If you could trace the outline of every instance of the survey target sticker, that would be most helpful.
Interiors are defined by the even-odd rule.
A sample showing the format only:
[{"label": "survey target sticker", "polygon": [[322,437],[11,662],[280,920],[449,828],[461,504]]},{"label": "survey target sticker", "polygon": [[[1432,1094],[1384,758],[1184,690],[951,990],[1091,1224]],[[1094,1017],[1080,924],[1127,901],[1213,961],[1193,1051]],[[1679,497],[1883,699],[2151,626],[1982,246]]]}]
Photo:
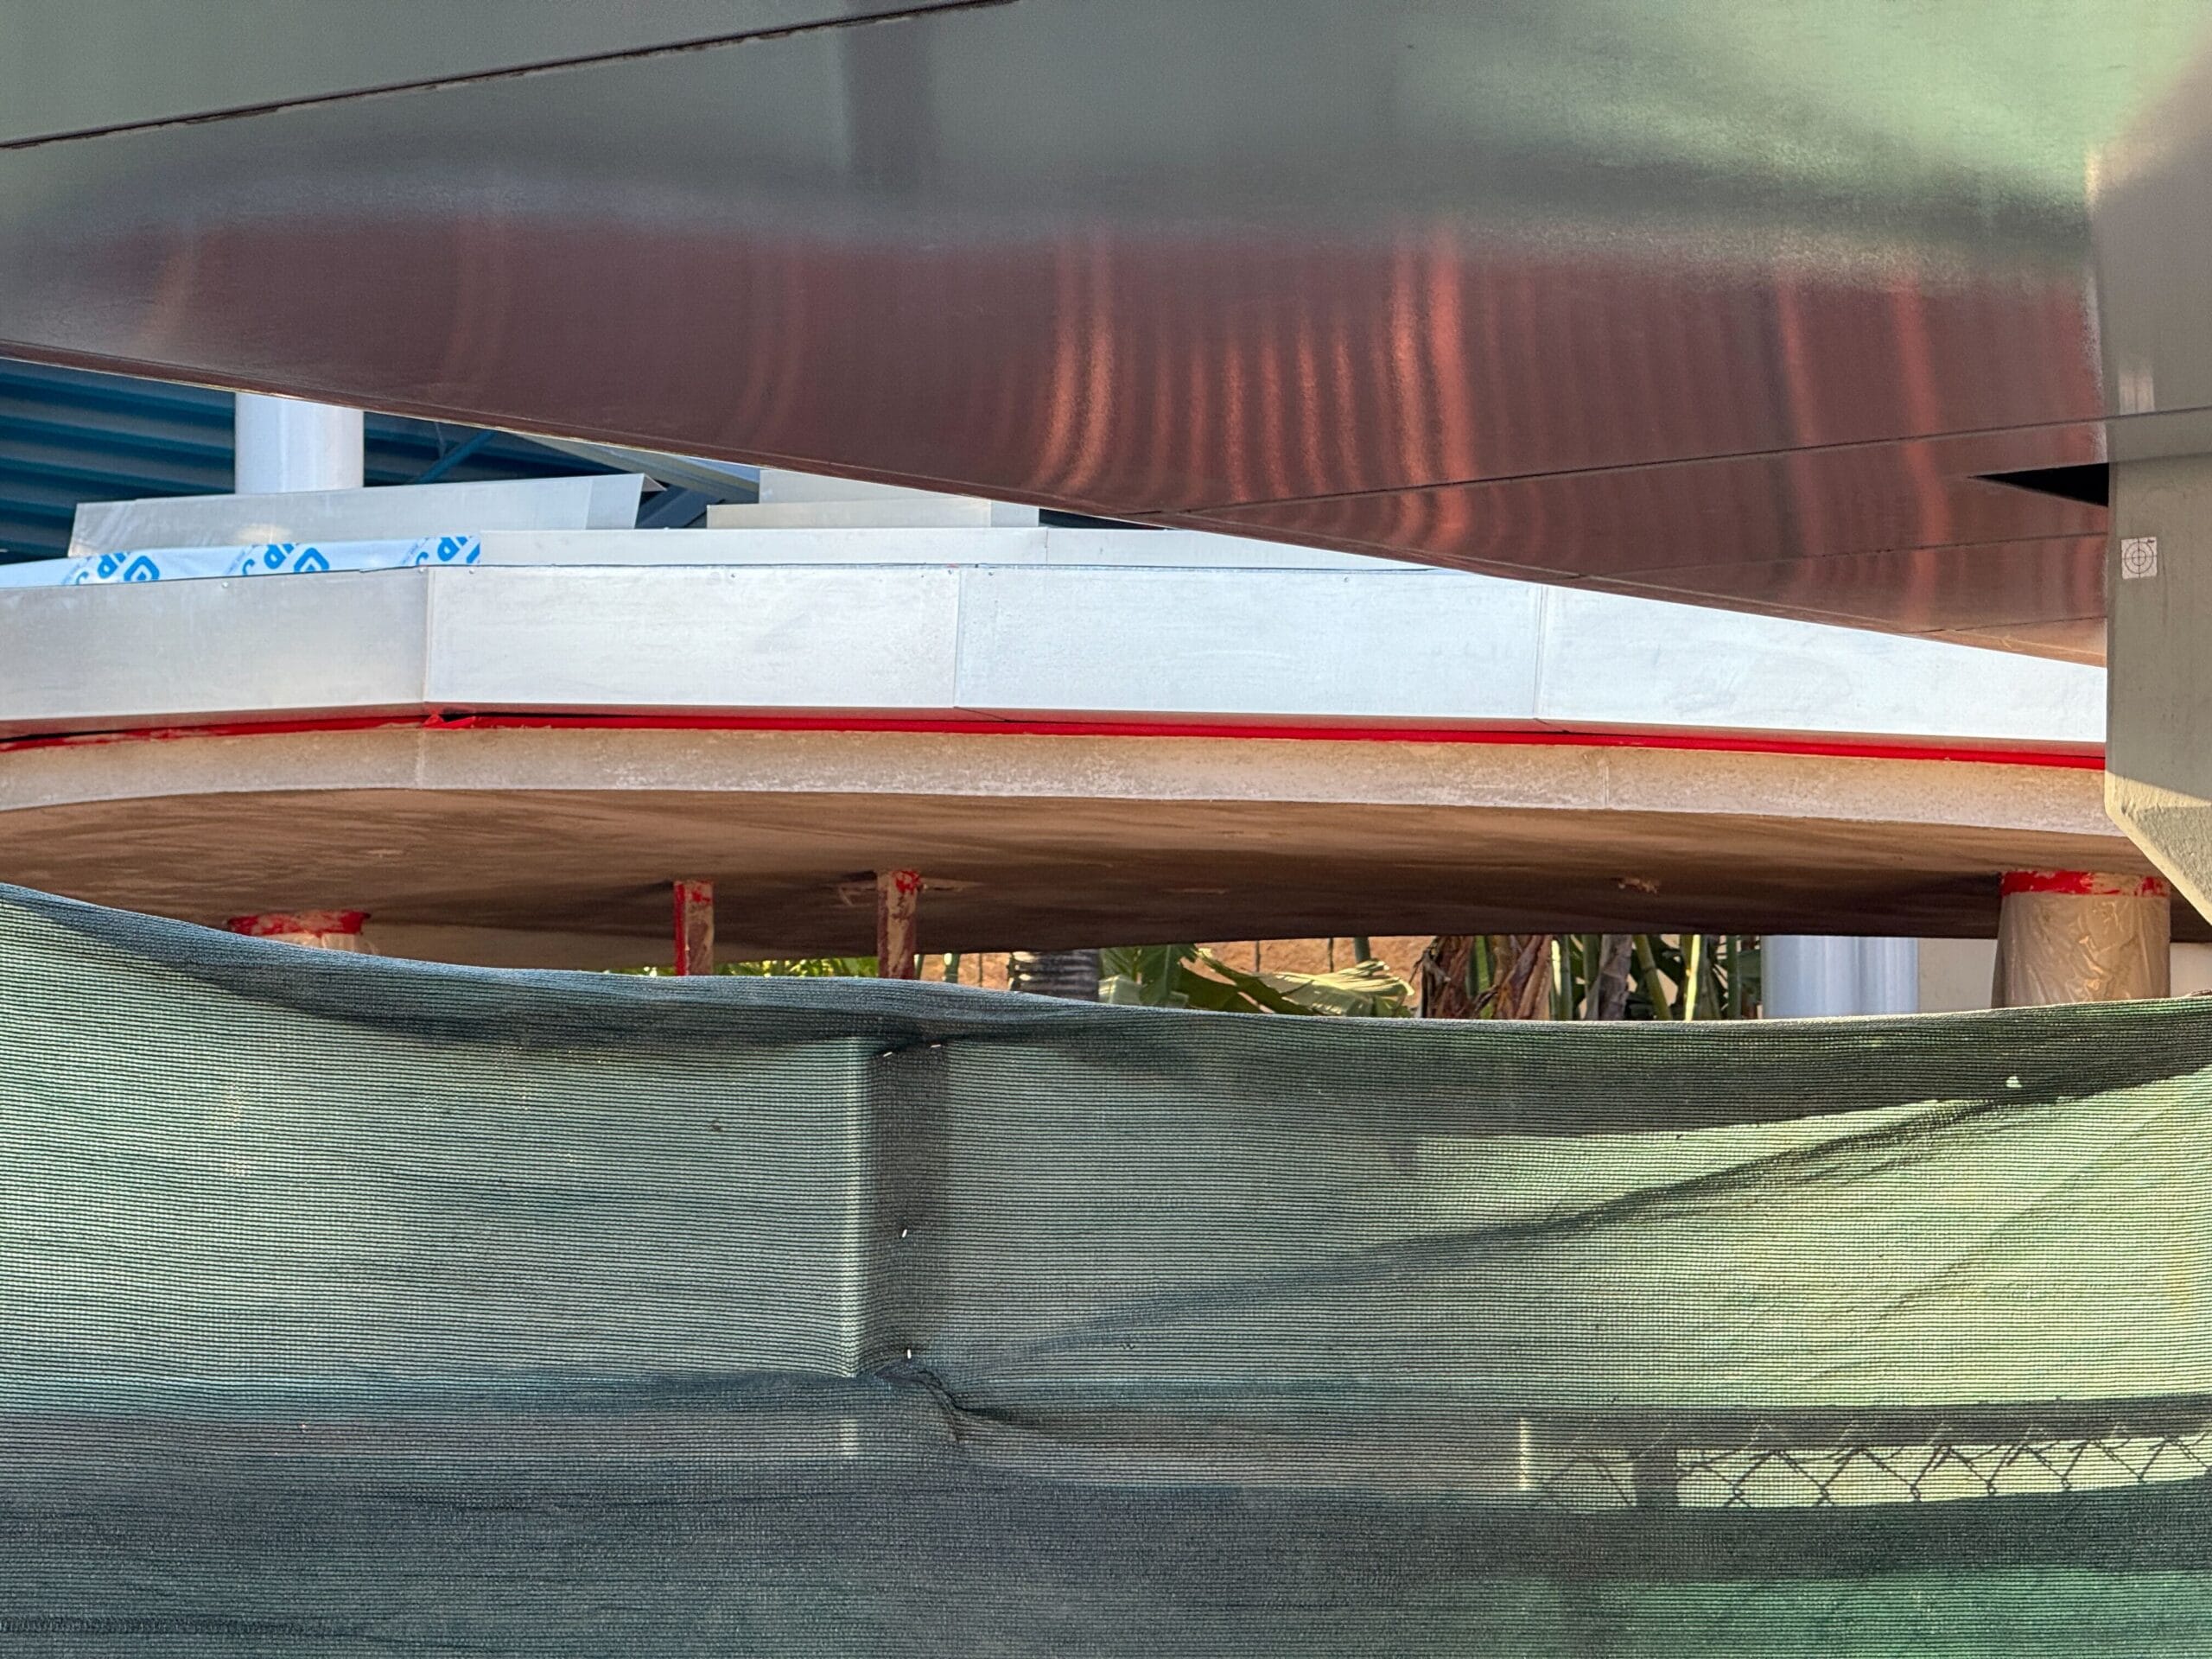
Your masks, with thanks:
[{"label": "survey target sticker", "polygon": [[2122,538],[2120,544],[2120,573],[2123,579],[2140,579],[2155,577],[2158,571],[2158,543],[2155,537]]}]

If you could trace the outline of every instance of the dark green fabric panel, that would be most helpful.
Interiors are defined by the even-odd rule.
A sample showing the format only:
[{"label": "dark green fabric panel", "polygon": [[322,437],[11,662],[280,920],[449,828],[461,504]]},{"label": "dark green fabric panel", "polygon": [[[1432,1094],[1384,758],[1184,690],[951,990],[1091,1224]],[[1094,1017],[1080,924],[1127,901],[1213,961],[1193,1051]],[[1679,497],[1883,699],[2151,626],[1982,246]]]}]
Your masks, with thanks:
[{"label": "dark green fabric panel", "polygon": [[32,1491],[18,1470],[0,1470],[0,1492],[39,1527],[0,1539],[0,1646],[12,1656],[286,1656],[290,1659],[450,1653],[585,1656],[728,1655],[1274,1656],[1789,1656],[1791,1659],[2094,1659],[2192,1655],[2212,1646],[2211,1512],[2197,1488],[2113,1501],[1916,1506],[1896,1510],[1573,1518],[1513,1516],[1446,1503],[1300,1495],[1138,1494],[975,1478],[952,1462],[899,1471],[823,1464],[731,1467],[714,1456],[719,1425],[703,1413],[685,1434],[658,1425],[659,1456],[610,1465],[563,1456],[559,1444],[485,1468],[454,1449],[426,1471],[365,1444],[349,1460],[264,1459],[246,1468],[168,1464]]},{"label": "dark green fabric panel", "polygon": [[[961,1060],[950,1166],[958,1196],[948,1243],[956,1302],[934,1348],[955,1390],[1014,1405],[1065,1398],[1214,1392],[1433,1397],[1499,1408],[1921,1405],[2212,1393],[2212,1193],[2199,1150],[2212,1141],[2212,1077],[2197,1071],[2075,1100],[2022,1103],[1951,1099],[1729,1127],[1572,1137],[1497,1134],[1477,1084],[1453,1116],[1329,1074],[1328,1032],[1298,1030],[1273,1068],[1198,1091],[1135,1084],[1119,1069],[998,1048]],[[1802,1079],[1822,1106],[1847,1090],[1856,1033],[1839,1029]],[[1770,1111],[1793,1079],[1778,1070],[1754,1106]],[[1998,1025],[1950,1024],[1962,1043],[2002,1033]],[[2202,1029],[2202,1009],[2175,1005],[2170,1017]],[[1326,1102],[1298,1098],[1319,1078],[1335,1083]]]},{"label": "dark green fabric panel", "polygon": [[2212,1110],[2212,1006],[2190,1001],[1831,1024],[1609,1027],[1274,1020],[1072,1005],[924,985],[491,973],[307,952],[18,893],[0,903],[0,968],[10,1033],[0,1065],[16,1195],[0,1266],[42,1286],[0,1331],[7,1375],[35,1396],[41,1376],[268,1383],[760,1370],[846,1372],[908,1349],[957,1397],[976,1405],[1368,1394],[1488,1408],[1912,1405],[2212,1394],[2207,1194],[2194,1169]]},{"label": "dark green fabric panel", "polygon": [[[213,1398],[226,1390],[381,1392],[472,1385],[534,1388],[544,1378],[771,1369],[849,1372],[857,1368],[861,1299],[851,1243],[867,1203],[869,1071],[879,1045],[849,1031],[760,1035],[643,1028],[572,1033],[518,987],[499,987],[506,1013],[410,1022],[403,1008],[436,999],[436,974],[275,950],[238,951],[226,936],[116,918],[105,933],[54,925],[53,906],[0,903],[0,1116],[8,1140],[0,1227],[0,1401]],[[337,966],[327,1004],[309,1013],[263,992],[289,972]]]},{"label": "dark green fabric panel", "polygon": [[2202,1147],[2212,1122],[2212,1005],[2193,1001],[1826,1024],[1590,1028],[1258,1018],[1081,1006],[929,985],[493,973],[305,951],[0,890],[0,1651],[35,1653],[1522,1653],[2160,1654],[2212,1647],[2212,1352]]}]

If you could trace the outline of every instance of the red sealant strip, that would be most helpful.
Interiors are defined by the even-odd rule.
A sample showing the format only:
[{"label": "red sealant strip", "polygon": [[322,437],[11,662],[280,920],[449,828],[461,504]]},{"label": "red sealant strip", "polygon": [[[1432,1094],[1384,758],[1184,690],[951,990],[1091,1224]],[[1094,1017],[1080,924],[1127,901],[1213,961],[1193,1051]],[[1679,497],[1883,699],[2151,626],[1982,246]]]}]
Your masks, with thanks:
[{"label": "red sealant strip", "polygon": [[2170,898],[2171,886],[2161,878],[2077,871],[2038,870],[2010,872],[2002,876],[2001,893],[2049,893],[2081,896],[2145,898]]},{"label": "red sealant strip", "polygon": [[1069,720],[730,714],[608,714],[444,709],[417,715],[337,716],[27,735],[0,740],[0,753],[128,741],[173,741],[195,738],[341,733],[397,728],[458,731],[530,729],[894,733],[971,735],[1344,741],[1646,749],[2008,765],[2095,771],[2103,768],[2101,748],[2061,747],[2041,748],[1669,731],[1578,730],[1547,728],[1285,724],[1265,722]]}]

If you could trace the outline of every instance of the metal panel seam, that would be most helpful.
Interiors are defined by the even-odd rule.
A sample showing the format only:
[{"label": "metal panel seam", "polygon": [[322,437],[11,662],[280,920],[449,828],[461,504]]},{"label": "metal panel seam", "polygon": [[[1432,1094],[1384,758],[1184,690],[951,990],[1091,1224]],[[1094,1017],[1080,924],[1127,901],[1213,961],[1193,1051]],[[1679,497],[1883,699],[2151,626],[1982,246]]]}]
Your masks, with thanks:
[{"label": "metal panel seam", "polygon": [[641,61],[880,23],[907,21],[937,13],[993,9],[1014,3],[1014,0],[909,0],[905,3],[856,15],[818,18],[613,50],[502,66],[474,72],[419,78],[289,98],[0,140],[0,153],[32,150],[90,139],[260,118],[302,109],[363,101],[409,93],[446,91],[616,64]]}]

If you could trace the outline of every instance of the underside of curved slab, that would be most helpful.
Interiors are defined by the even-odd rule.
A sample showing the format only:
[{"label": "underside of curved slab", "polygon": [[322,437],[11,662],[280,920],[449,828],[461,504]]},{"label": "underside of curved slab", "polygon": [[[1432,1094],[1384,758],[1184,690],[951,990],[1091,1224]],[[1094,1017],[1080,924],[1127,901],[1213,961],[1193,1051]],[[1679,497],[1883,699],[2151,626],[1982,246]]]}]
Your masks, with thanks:
[{"label": "underside of curved slab", "polygon": [[[2137,869],[2141,860],[2102,814],[2098,772],[2077,766],[1620,745],[1510,734],[1182,736],[999,731],[716,729],[491,721],[54,743],[0,753],[0,873],[10,880],[122,906],[213,922],[235,913],[333,906],[371,911],[372,939],[393,953],[516,965],[626,966],[665,956],[668,882],[679,876],[716,882],[725,956],[866,952],[874,937],[868,872],[910,866],[927,874],[924,947],[965,951],[1181,938],[1607,928],[1990,936],[1996,926],[1999,871],[2019,866]],[[2182,937],[2203,937],[2193,914],[2176,915]]]}]

